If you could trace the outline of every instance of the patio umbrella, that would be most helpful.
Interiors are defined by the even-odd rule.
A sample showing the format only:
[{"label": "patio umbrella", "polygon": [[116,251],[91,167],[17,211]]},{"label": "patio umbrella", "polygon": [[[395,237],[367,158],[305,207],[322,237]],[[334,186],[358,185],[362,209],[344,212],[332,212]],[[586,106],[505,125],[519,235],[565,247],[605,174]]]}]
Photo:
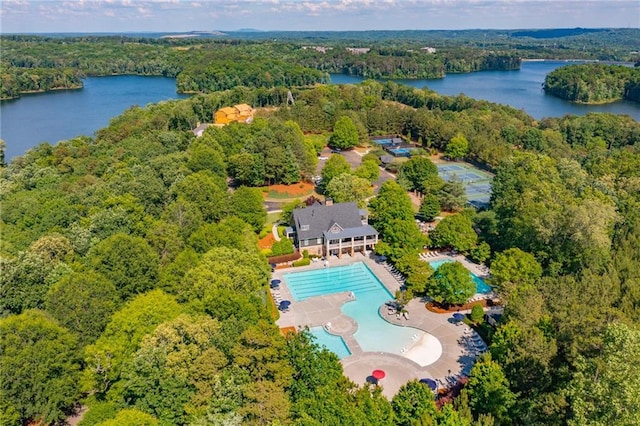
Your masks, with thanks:
[{"label": "patio umbrella", "polygon": [[279,305],[279,309],[283,310],[284,309],[288,309],[291,303],[290,301],[286,300],[282,300]]},{"label": "patio umbrella", "polygon": [[383,370],[377,369],[372,372],[372,377],[376,379],[376,380],[380,380],[384,378],[386,375],[386,374]]},{"label": "patio umbrella", "polygon": [[273,288],[277,288],[281,282],[281,280],[277,279],[275,279],[271,281],[270,287]]},{"label": "patio umbrella", "polygon": [[460,313],[454,313],[453,316],[454,320],[458,321],[462,321],[465,317],[465,315]]},{"label": "patio umbrella", "polygon": [[428,378],[424,378],[420,380],[420,383],[426,384],[432,391],[435,391],[437,388],[437,383],[432,379]]}]

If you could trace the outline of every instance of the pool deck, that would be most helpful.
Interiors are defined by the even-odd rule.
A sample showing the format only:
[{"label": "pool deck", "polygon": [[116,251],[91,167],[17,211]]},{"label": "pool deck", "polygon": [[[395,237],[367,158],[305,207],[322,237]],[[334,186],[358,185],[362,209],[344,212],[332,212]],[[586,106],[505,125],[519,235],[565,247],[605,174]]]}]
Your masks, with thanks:
[{"label": "pool deck", "polygon": [[[402,355],[383,352],[363,352],[353,335],[357,328],[357,322],[341,312],[342,305],[352,300],[353,295],[347,292],[309,298],[303,301],[294,301],[283,278],[284,273],[306,271],[325,267],[323,262],[318,261],[308,266],[288,269],[279,269],[274,272],[273,278],[283,280],[279,292],[279,298],[292,301],[288,312],[281,312],[280,317],[276,323],[281,328],[294,326],[297,330],[307,327],[323,326],[328,332],[341,336],[353,354],[341,360],[345,375],[357,384],[361,385],[371,380],[371,372],[375,369],[383,369],[387,376],[379,382],[383,389],[383,394],[390,399],[395,395],[402,385],[413,379],[431,378],[437,381],[442,388],[461,375],[468,375],[478,354],[487,348],[483,344],[471,343],[478,341],[479,336],[467,326],[455,321],[451,314],[439,314],[428,311],[425,307],[425,300],[414,299],[405,308],[408,312],[408,317],[380,314],[386,321],[399,326],[410,326],[427,332],[439,340],[442,346],[442,355],[433,363],[424,367]],[[392,274],[385,263],[379,261],[375,255],[366,256],[357,254],[352,257],[346,256],[340,259],[331,256],[328,267],[341,266],[363,261],[393,295],[403,283]],[[428,257],[430,261],[449,258],[461,261],[480,278],[486,276],[486,271],[469,262],[462,256],[439,256]],[[420,351],[419,342],[415,342],[408,352]]]}]

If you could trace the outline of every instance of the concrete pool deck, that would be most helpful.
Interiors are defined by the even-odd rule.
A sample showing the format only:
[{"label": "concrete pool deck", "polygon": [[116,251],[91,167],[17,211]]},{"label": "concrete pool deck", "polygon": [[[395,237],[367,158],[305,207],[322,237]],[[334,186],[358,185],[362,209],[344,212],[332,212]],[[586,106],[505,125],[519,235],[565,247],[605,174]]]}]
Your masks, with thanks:
[{"label": "concrete pool deck", "polygon": [[[343,304],[353,300],[349,291],[324,296],[312,297],[302,301],[294,301],[283,277],[283,273],[292,273],[324,268],[324,262],[316,262],[306,267],[278,269],[273,273],[273,278],[282,280],[279,292],[279,298],[292,301],[288,312],[281,312],[280,317],[276,323],[280,328],[294,327],[298,330],[308,327],[322,326],[329,332],[342,337],[352,354],[341,360],[345,375],[357,384],[361,385],[370,380],[371,372],[375,369],[383,369],[387,376],[378,383],[383,387],[383,394],[390,399],[395,395],[402,385],[413,379],[430,378],[435,380],[443,387],[456,376],[469,373],[478,353],[487,347],[469,343],[480,338],[469,327],[453,320],[452,314],[438,314],[426,310],[424,300],[414,299],[405,308],[408,312],[408,318],[381,314],[383,319],[398,326],[411,327],[424,331],[438,340],[442,348],[442,354],[432,363],[424,367],[412,359],[433,361],[438,355],[429,353],[429,338],[418,338],[402,355],[384,352],[363,352],[353,335],[358,326],[355,320],[341,312],[341,308]],[[341,259],[330,257],[328,267],[342,266],[363,261],[392,295],[403,285],[385,266],[377,261],[375,255],[367,256],[357,254],[352,257],[345,256]],[[437,260],[452,257],[438,256],[430,260]],[[479,276],[483,276],[482,271],[473,271]]]}]

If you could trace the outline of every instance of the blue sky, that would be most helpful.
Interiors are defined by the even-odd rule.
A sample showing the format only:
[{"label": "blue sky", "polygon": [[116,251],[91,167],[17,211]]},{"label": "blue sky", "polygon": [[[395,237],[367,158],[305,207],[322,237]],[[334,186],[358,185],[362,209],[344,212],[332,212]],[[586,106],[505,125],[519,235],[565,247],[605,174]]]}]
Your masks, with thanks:
[{"label": "blue sky", "polygon": [[593,1],[585,0],[0,0],[0,31],[4,33],[27,32],[124,32],[141,31],[176,32],[196,30],[236,30],[242,28],[253,28],[263,30],[349,30],[458,29],[480,28],[487,29],[597,27],[640,27],[640,0],[616,0]]}]

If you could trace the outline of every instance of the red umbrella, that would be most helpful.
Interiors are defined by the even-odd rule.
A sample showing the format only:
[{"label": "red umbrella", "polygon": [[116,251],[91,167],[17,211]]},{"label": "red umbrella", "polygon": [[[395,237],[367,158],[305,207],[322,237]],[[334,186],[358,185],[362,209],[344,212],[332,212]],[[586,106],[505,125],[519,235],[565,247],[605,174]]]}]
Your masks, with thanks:
[{"label": "red umbrella", "polygon": [[379,370],[374,370],[372,373],[372,377],[376,379],[376,380],[380,380],[383,379],[386,375],[386,373],[382,370],[381,370],[377,369]]}]

